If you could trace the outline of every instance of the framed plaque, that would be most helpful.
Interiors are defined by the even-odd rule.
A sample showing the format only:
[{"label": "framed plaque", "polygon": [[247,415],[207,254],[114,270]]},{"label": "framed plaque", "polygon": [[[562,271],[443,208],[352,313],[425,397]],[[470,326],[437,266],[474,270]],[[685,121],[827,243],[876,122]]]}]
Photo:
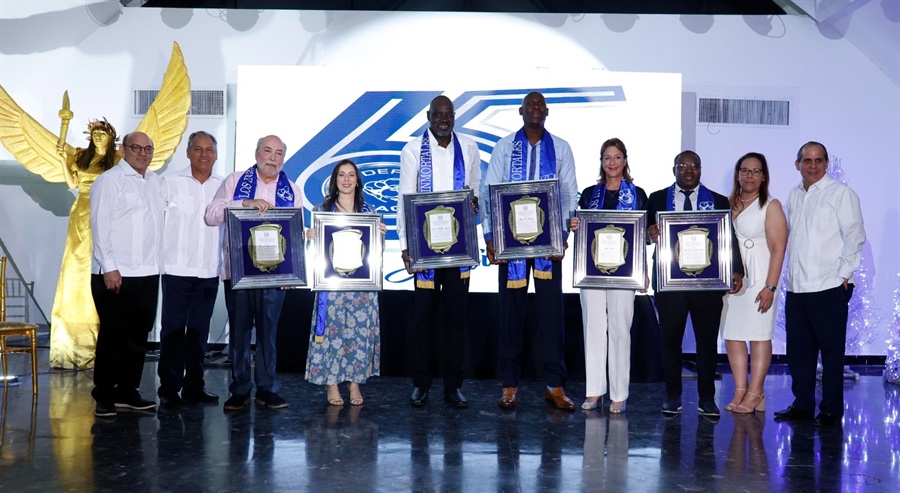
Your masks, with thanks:
[{"label": "framed plaque", "polygon": [[551,256],[562,256],[564,252],[563,223],[559,193],[558,180],[537,180],[532,181],[500,183],[489,185],[491,200],[491,218],[494,248],[497,260],[505,260],[527,258],[541,258]]},{"label": "framed plaque", "polygon": [[577,209],[574,214],[579,220],[579,227],[575,232],[574,265],[573,286],[581,288],[603,288],[640,290],[647,288],[646,251],[646,211],[592,210]]},{"label": "framed plaque", "polygon": [[315,259],[313,263],[313,276],[311,288],[317,291],[381,291],[383,279],[382,273],[384,242],[384,237],[379,230],[379,224],[382,220],[380,214],[323,212],[313,211],[311,220],[317,233],[314,242]]},{"label": "framed plaque", "polygon": [[475,193],[471,189],[407,194],[403,195],[406,226],[407,246],[409,255],[412,259],[411,269],[428,269],[471,266],[477,265],[481,259],[477,238],[475,213],[471,203]]},{"label": "framed plaque", "polygon": [[731,212],[726,210],[714,210],[710,211],[664,212],[656,213],[660,232],[657,250],[658,291],[721,290],[729,290],[733,288],[732,269],[732,234]]},{"label": "framed plaque", "polygon": [[229,251],[232,282],[232,289],[240,289],[306,286],[302,208],[281,208],[271,209],[262,214],[255,208],[227,208],[226,213]]}]

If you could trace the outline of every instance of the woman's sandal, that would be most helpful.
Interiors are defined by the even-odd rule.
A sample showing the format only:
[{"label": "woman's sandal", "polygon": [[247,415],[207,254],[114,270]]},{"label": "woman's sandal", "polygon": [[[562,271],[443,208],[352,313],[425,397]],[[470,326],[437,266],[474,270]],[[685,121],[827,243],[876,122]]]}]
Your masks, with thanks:
[{"label": "woman's sandal", "polygon": [[344,406],[344,401],[342,397],[341,397],[336,385],[334,386],[329,386],[327,393],[330,393],[332,387],[334,388],[338,395],[337,397],[333,398],[329,396],[327,397],[327,401],[329,405],[334,406]]},{"label": "woman's sandal", "polygon": [[[743,394],[740,401],[733,401],[728,404],[724,407],[724,410],[729,412],[733,411],[736,407],[740,405],[740,404],[743,399]],[[743,392],[745,396],[747,392],[747,388],[736,388],[734,392]]]},{"label": "woman's sandal", "polygon": [[[751,414],[757,411],[764,412],[765,410],[765,402],[766,404],[765,394],[756,394],[748,391],[747,396],[757,397],[758,401],[754,407],[749,407],[745,406],[743,401],[737,406],[733,410],[734,413],[743,414]],[[746,396],[744,400],[747,400]]]},{"label": "woman's sandal", "polygon": [[356,393],[358,397],[354,397],[354,388],[348,385],[348,388],[350,392],[350,404],[353,406],[359,406],[363,405],[364,401],[361,394],[357,383],[356,389]]},{"label": "woman's sandal", "polygon": [[611,402],[609,410],[610,414],[623,414],[626,410],[626,401],[622,401],[621,403]]}]

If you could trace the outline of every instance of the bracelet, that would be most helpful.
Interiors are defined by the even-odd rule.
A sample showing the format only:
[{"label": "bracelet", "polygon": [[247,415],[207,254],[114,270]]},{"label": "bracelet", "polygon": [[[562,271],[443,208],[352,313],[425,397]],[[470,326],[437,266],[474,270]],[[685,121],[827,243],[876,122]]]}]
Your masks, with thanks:
[{"label": "bracelet", "polygon": [[777,288],[776,286],[766,285],[765,284],[765,288],[769,290],[774,293],[775,291],[776,293]]}]

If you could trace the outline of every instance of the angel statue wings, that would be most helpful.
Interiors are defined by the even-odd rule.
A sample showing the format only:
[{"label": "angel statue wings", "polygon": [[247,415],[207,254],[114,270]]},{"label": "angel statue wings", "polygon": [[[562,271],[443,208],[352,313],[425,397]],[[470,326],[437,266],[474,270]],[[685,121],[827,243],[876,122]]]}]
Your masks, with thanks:
[{"label": "angel statue wings", "polygon": [[[76,199],[71,208],[63,258],[52,310],[50,337],[50,366],[55,368],[84,369],[93,367],[99,320],[92,298],[90,285],[92,244],[90,225],[90,187],[100,174],[116,165],[121,157],[116,151],[118,137],[115,127],[105,120],[91,120],[87,127],[87,148],[75,148],[65,142],[69,122],[74,116],[68,107],[68,94],[64,95],[63,107],[59,114],[62,121],[60,135],[56,136],[19,107],[0,85],[0,142],[28,170],[43,177],[48,182],[65,182],[70,188],[78,190]],[[191,106],[190,83],[180,48],[176,42],[158,95],[136,130],[148,134],[156,147],[150,170],[160,169],[177,147],[187,126],[188,112]]]}]

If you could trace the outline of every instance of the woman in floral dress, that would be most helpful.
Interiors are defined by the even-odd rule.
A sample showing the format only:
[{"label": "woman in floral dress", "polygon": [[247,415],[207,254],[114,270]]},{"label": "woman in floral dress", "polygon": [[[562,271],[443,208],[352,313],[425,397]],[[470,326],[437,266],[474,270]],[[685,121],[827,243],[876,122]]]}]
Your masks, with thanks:
[{"label": "woman in floral dress", "polygon": [[[330,405],[343,406],[344,402],[337,385],[348,381],[350,404],[356,406],[364,404],[359,385],[365,383],[368,377],[380,374],[380,330],[378,292],[333,291],[318,293],[314,304],[305,378],[312,383],[327,386],[327,400]],[[344,159],[336,165],[331,175],[328,195],[325,200],[316,210],[321,211],[360,213],[371,211],[363,199],[361,174],[354,162]],[[307,238],[316,238],[316,229],[308,229]],[[381,234],[386,232],[385,224],[380,224]]]}]

